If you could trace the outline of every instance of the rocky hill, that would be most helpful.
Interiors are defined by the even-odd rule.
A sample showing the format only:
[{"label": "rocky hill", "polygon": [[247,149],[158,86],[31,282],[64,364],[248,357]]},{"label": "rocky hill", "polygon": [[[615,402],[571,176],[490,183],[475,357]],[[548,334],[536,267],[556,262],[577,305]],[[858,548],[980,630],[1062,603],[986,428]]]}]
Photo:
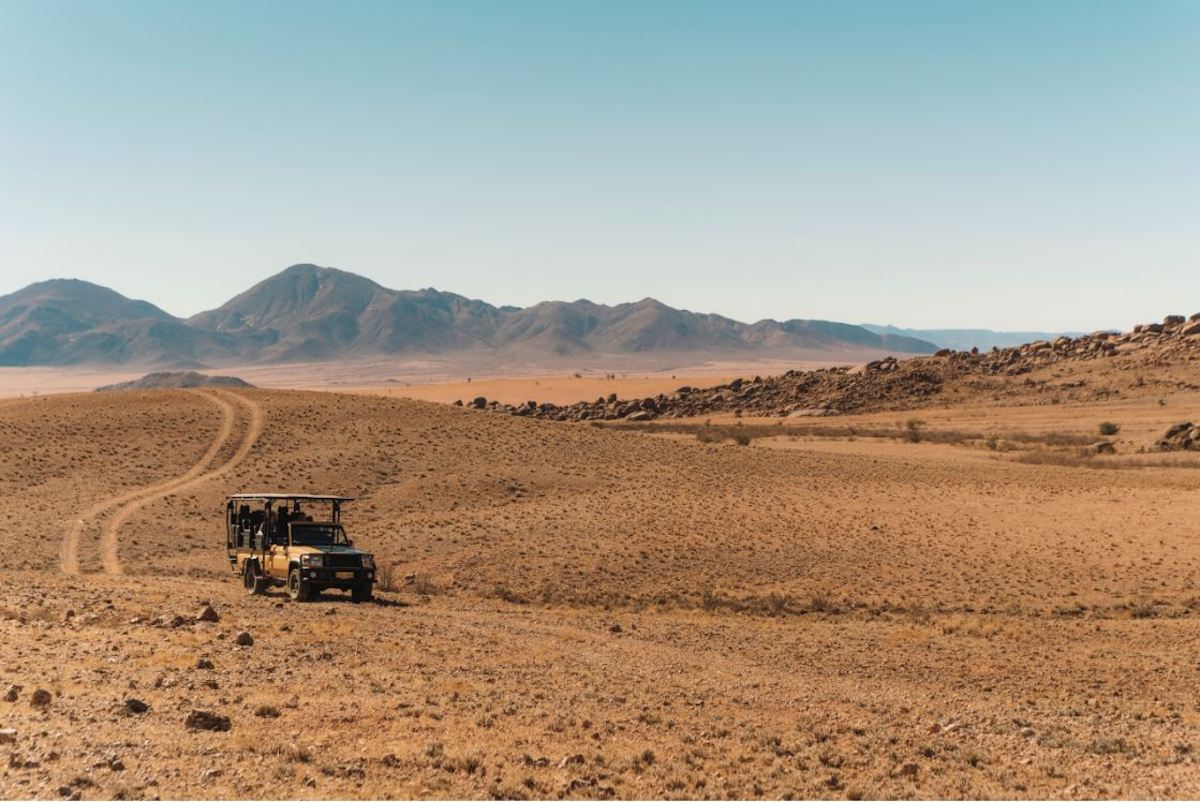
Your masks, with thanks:
[{"label": "rocky hill", "polygon": [[96,392],[155,389],[186,389],[210,387],[248,388],[254,386],[239,378],[231,376],[211,376],[192,371],[182,371],[180,372],[157,372],[148,374],[135,380],[99,387]]},{"label": "rocky hill", "polygon": [[527,308],[501,307],[434,289],[407,291],[388,289],[362,276],[302,263],[258,283],[217,308],[181,321],[149,303],[131,300],[103,287],[76,281],[45,282],[0,299],[0,365],[75,364],[92,362],[195,366],[263,362],[297,362],[398,354],[482,354],[528,361],[570,355],[686,354],[714,357],[765,356],[798,360],[863,361],[887,354],[929,353],[937,349],[929,342],[841,323],[805,320],[741,322],[717,315],[675,309],[653,299],[611,306],[586,301],[540,303]]},{"label": "rocky hill", "polygon": [[[1100,332],[1078,337],[1060,337],[1003,349],[960,351],[943,349],[932,355],[900,360],[890,356],[858,367],[795,371],[767,378],[738,379],[727,384],[706,388],[682,387],[672,394],[640,399],[620,399],[615,396],[563,406],[530,401],[518,406],[497,404],[484,398],[475,398],[467,405],[517,415],[563,420],[644,420],[728,413],[767,416],[818,416],[892,409],[919,408],[952,393],[1012,393],[1014,388],[1028,396],[1044,391],[1082,393],[1084,398],[1102,398],[1121,391],[1104,385],[1089,386],[1088,379],[1052,383],[1050,378],[1035,378],[1031,375],[1048,368],[1078,365],[1102,359],[1126,373],[1169,365],[1184,365],[1200,358],[1200,313],[1187,318],[1174,314],[1160,323],[1140,325],[1127,333]],[[1144,385],[1140,376],[1132,381]]]}]

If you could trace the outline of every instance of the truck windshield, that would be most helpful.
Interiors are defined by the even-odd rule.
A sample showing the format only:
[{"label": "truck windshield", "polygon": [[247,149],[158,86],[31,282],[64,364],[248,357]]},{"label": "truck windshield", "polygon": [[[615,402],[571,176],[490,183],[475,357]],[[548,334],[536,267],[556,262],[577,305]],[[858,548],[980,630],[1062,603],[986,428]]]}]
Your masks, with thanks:
[{"label": "truck windshield", "polygon": [[341,526],[329,524],[298,523],[290,525],[291,541],[293,545],[310,546],[318,547],[323,546],[348,545],[344,531]]}]

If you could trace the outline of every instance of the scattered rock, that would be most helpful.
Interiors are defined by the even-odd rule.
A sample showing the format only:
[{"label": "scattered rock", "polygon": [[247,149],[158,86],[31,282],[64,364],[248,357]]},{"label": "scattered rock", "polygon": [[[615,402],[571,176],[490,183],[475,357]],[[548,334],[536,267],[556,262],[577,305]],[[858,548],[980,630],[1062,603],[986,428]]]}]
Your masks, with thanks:
[{"label": "scattered rock", "polygon": [[140,699],[129,697],[124,700],[123,704],[124,712],[131,715],[138,715],[143,714],[149,711],[149,705]]},{"label": "scattered rock", "polygon": [[1183,422],[1171,426],[1155,444],[1156,448],[1161,451],[1200,450],[1200,426],[1189,422]]},{"label": "scattered rock", "polygon": [[195,664],[195,668],[201,670],[211,670],[215,667],[212,661],[206,658],[199,658]]},{"label": "scattered rock", "polygon": [[622,632],[622,628],[619,623],[615,623],[610,626],[609,631],[614,634],[618,634]]},{"label": "scattered rock", "polygon": [[14,684],[9,686],[2,699],[6,702],[15,702],[18,700],[22,686]]},{"label": "scattered rock", "polygon": [[17,733],[15,729],[11,728],[0,729],[0,744],[6,744],[15,743],[17,739]]},{"label": "scattered rock", "polygon": [[29,703],[31,707],[42,708],[49,706],[52,701],[52,696],[49,691],[42,689],[36,689],[31,696]]},{"label": "scattered rock", "polygon": [[240,646],[253,646],[254,640],[248,631],[240,631],[235,638],[235,643]]},{"label": "scattered rock", "polygon": [[193,710],[186,718],[184,724],[188,730],[225,732],[231,730],[231,722],[228,717],[206,711]]},{"label": "scattered rock", "polygon": [[205,605],[201,611],[196,615],[196,620],[200,622],[215,622],[219,621],[219,616],[216,610],[210,605]]}]

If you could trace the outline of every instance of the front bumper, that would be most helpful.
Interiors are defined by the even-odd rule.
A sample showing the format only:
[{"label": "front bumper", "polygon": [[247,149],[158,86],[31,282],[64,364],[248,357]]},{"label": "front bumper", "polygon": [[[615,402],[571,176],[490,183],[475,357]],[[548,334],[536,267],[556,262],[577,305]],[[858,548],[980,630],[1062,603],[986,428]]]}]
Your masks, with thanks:
[{"label": "front bumper", "polygon": [[310,582],[333,588],[349,588],[366,583],[374,583],[374,568],[301,567],[301,577]]}]

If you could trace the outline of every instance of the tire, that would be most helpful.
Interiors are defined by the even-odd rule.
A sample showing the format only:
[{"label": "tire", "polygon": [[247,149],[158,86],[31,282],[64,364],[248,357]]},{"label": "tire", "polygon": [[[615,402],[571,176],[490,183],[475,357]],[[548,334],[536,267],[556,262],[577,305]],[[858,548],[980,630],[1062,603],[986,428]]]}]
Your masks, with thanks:
[{"label": "tire", "polygon": [[260,595],[265,591],[266,581],[259,573],[256,569],[254,562],[248,560],[245,564],[243,575],[243,579],[244,587],[247,593],[253,595]]},{"label": "tire", "polygon": [[309,601],[312,595],[312,589],[310,583],[302,578],[300,572],[300,568],[292,568],[289,573],[287,587],[289,597],[294,601],[299,602],[305,602]]},{"label": "tire", "polygon": [[352,590],[352,600],[355,604],[372,600],[372,595],[373,587],[371,583],[364,583],[353,586]]}]

